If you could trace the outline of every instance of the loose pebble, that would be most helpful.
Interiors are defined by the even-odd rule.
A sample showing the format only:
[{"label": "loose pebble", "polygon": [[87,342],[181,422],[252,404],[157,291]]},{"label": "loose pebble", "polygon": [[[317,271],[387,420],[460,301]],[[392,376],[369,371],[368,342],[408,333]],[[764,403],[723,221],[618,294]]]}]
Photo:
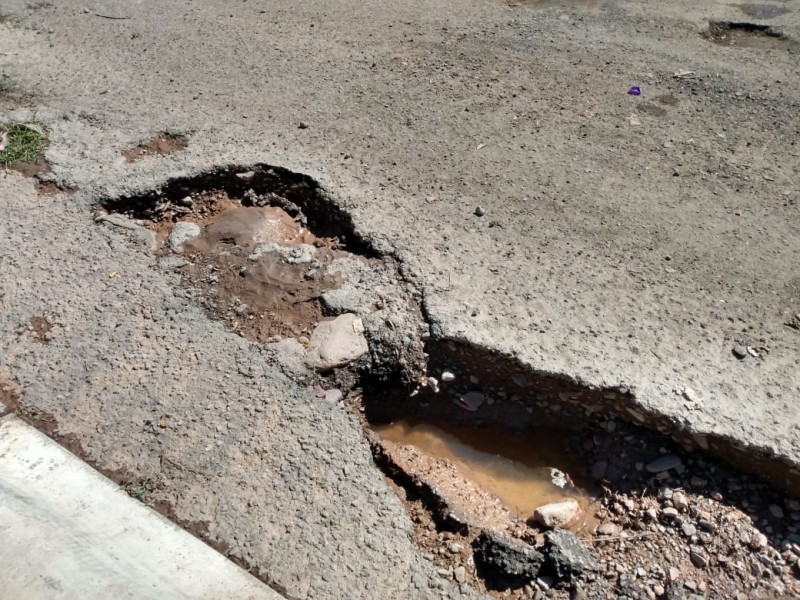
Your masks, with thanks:
[{"label": "loose pebble", "polygon": [[669,454],[660,457],[648,463],[645,467],[648,472],[653,473],[660,473],[672,469],[674,469],[681,464],[681,459],[675,455]]}]

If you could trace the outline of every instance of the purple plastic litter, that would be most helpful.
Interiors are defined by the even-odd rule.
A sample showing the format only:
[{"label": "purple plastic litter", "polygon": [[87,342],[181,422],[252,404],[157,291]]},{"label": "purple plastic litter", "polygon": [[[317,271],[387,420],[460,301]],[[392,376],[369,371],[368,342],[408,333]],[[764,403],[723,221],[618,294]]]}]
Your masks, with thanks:
[{"label": "purple plastic litter", "polygon": [[641,90],[639,86],[633,86],[629,88],[628,93],[630,95],[634,96],[638,96],[641,94]]}]

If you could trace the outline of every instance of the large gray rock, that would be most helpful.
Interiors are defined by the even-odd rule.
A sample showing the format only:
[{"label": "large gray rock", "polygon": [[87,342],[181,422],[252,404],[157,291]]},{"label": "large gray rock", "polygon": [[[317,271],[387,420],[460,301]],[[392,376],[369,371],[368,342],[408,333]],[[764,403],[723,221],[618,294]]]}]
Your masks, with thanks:
[{"label": "large gray rock", "polygon": [[348,313],[340,316],[331,321],[325,321],[319,324],[312,334],[306,356],[306,363],[309,367],[322,371],[346,365],[356,360],[367,353],[369,349],[366,339],[363,333],[364,329],[362,321],[356,315]]},{"label": "large gray rock", "polygon": [[184,221],[175,223],[168,237],[168,245],[171,250],[175,252],[181,252],[185,244],[189,241],[199,236],[201,232],[201,228],[196,223]]},{"label": "large gray rock", "polygon": [[543,569],[558,581],[569,580],[589,571],[599,571],[601,566],[594,553],[581,543],[575,534],[563,529],[559,529],[545,533],[545,557]]},{"label": "large gray rock", "polygon": [[519,588],[535,580],[544,559],[541,553],[531,546],[501,536],[490,532],[483,532],[473,541],[474,555],[474,560],[481,576],[487,580],[487,584],[498,589]]}]

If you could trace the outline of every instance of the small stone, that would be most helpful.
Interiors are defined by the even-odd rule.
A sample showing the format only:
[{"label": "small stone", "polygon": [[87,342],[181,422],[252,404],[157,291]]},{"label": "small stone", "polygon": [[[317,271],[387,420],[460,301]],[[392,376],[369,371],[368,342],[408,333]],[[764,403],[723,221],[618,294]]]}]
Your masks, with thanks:
[{"label": "small stone", "polygon": [[663,596],[665,593],[665,589],[662,585],[658,584],[655,584],[652,588],[652,590],[657,597]]},{"label": "small stone", "polygon": [[787,498],[784,502],[787,509],[794,512],[800,511],[800,501],[791,498]]},{"label": "small stone", "polygon": [[598,480],[602,480],[605,476],[608,466],[606,461],[598,461],[592,465],[591,470],[591,475],[593,479]]},{"label": "small stone", "polygon": [[680,579],[681,574],[680,572],[677,568],[673,567],[669,567],[669,579],[672,583]]},{"label": "small stone", "polygon": [[768,545],[768,541],[767,536],[759,532],[755,531],[751,536],[748,544],[751,549],[756,550],[760,550],[765,549]]},{"label": "small stone", "polygon": [[454,569],[454,577],[457,582],[460,583],[464,582],[466,579],[466,570],[464,566],[459,566]]},{"label": "small stone", "polygon": [[484,394],[476,391],[472,391],[464,394],[455,400],[456,404],[469,411],[474,412],[485,402],[486,398]]},{"label": "small stone", "polygon": [[708,485],[708,481],[698,476],[692,476],[690,480],[691,486],[695,488],[704,488]]},{"label": "small stone", "polygon": [[182,251],[184,245],[189,241],[199,236],[201,232],[201,228],[195,223],[183,221],[175,223],[169,235],[167,242],[170,249],[174,252],[178,252]]},{"label": "small stone", "polygon": [[558,527],[564,527],[576,518],[580,509],[578,502],[571,498],[566,500],[545,505],[536,509],[534,513],[534,520],[546,528],[551,529]]},{"label": "small stone", "polygon": [[335,404],[342,400],[343,394],[341,390],[337,389],[330,389],[325,392],[324,399],[330,403]]},{"label": "small stone", "polygon": [[550,478],[552,483],[556,486],[563,489],[571,484],[571,480],[567,474],[559,470],[554,468],[550,468]]},{"label": "small stone", "polygon": [[477,206],[475,209],[474,214],[479,217],[483,217],[486,213],[485,209],[481,206]]},{"label": "small stone", "polygon": [[697,534],[697,529],[693,524],[689,523],[684,523],[681,528],[683,533],[686,537],[692,537]]},{"label": "small stone", "polygon": [[551,585],[547,578],[542,577],[538,577],[535,582],[536,587],[543,591],[548,591],[551,587]]},{"label": "small stone", "polygon": [[713,532],[717,527],[711,521],[704,519],[700,519],[698,522],[698,526],[705,531],[709,532]]},{"label": "small stone", "polygon": [[696,550],[690,550],[690,559],[693,565],[698,568],[705,568],[708,564],[708,558],[703,554]]},{"label": "small stone", "polygon": [[689,507],[688,502],[684,493],[678,491],[673,494],[672,502],[674,507],[679,511],[682,512],[686,511]]},{"label": "small stone", "polygon": [[656,459],[648,463],[645,467],[648,472],[653,473],[660,473],[671,469],[675,469],[678,465],[682,464],[680,458],[675,455],[667,454]]},{"label": "small stone", "polygon": [[463,551],[463,547],[459,544],[455,543],[451,543],[448,548],[451,553],[454,554],[458,554]]},{"label": "small stone", "polygon": [[443,371],[440,376],[441,381],[448,383],[454,381],[456,377],[455,374],[450,371]]},{"label": "small stone", "polygon": [[656,520],[658,516],[658,514],[655,508],[648,508],[645,512],[645,514],[648,518],[652,520]]},{"label": "small stone", "polygon": [[738,345],[734,345],[732,349],[733,354],[739,361],[747,357],[747,350],[744,346]]},{"label": "small stone", "polygon": [[603,524],[598,527],[596,531],[596,535],[601,536],[614,536],[619,532],[619,528],[616,524],[608,522]]},{"label": "small stone", "polygon": [[660,514],[663,520],[672,520],[676,518],[679,514],[676,508],[670,507],[666,507],[660,511]]},{"label": "small stone", "polygon": [[426,384],[434,393],[438,393],[440,391],[439,389],[438,380],[434,377],[429,377],[425,380]]},{"label": "small stone", "polygon": [[779,505],[773,504],[769,506],[769,511],[772,516],[778,519],[784,519],[784,511]]}]

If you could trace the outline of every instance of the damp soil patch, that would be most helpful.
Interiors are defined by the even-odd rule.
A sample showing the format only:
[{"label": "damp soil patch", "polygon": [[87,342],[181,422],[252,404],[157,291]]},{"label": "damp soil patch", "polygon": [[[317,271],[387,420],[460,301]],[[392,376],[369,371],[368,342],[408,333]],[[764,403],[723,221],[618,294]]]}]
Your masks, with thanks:
[{"label": "damp soil patch", "polygon": [[149,156],[160,155],[169,155],[184,150],[188,145],[188,141],[185,136],[178,134],[168,133],[164,132],[136,146],[124,151],[122,155],[127,162],[135,162]]},{"label": "damp soil patch", "polygon": [[[628,389],[592,390],[557,377],[534,373],[511,359],[455,342],[431,341],[425,349],[430,358],[428,376],[412,388],[385,389],[385,383],[367,384],[350,406],[361,421],[375,458],[414,521],[417,542],[441,573],[499,597],[528,598],[538,590],[563,598],[578,590],[626,593],[629,597],[662,597],[669,588],[716,597],[734,597],[743,590],[781,596],[800,593],[800,502],[790,493],[782,492],[761,479],[771,468],[748,463],[755,475],[744,473],[710,454],[710,450],[735,461],[741,450],[683,437],[667,425],[633,407]],[[534,518],[538,507],[556,504],[572,498],[578,518],[564,524],[584,550],[599,563],[596,569],[570,571],[543,520]],[[479,536],[500,535],[508,549],[522,543],[531,556],[542,556],[537,577],[519,577],[519,568],[503,577],[479,564]],[[527,484],[549,492],[538,498]]]},{"label": "damp soil patch", "polygon": [[79,187],[48,181],[40,181],[35,186],[38,193],[43,196],[55,196],[61,194],[73,194],[79,191]]},{"label": "damp soil patch", "polygon": [[174,264],[182,274],[184,283],[197,297],[210,314],[225,321],[233,330],[254,341],[263,342],[276,336],[296,338],[306,346],[316,325],[327,317],[321,298],[324,293],[339,287],[341,261],[368,261],[369,250],[352,235],[352,225],[313,180],[304,176],[264,165],[245,168],[223,168],[194,177],[172,180],[159,189],[140,195],[109,200],[103,203],[103,210],[122,215],[153,230],[158,240],[162,262]]},{"label": "damp soil patch", "polygon": [[40,315],[35,315],[29,319],[26,326],[24,329],[31,337],[35,341],[42,344],[47,344],[50,340],[50,334],[54,326],[52,320],[48,317]]},{"label": "damp soil patch", "polygon": [[788,49],[797,46],[790,38],[783,33],[767,25],[745,22],[719,21],[709,21],[709,27],[701,34],[705,39],[715,44],[728,47],[758,49]]}]

